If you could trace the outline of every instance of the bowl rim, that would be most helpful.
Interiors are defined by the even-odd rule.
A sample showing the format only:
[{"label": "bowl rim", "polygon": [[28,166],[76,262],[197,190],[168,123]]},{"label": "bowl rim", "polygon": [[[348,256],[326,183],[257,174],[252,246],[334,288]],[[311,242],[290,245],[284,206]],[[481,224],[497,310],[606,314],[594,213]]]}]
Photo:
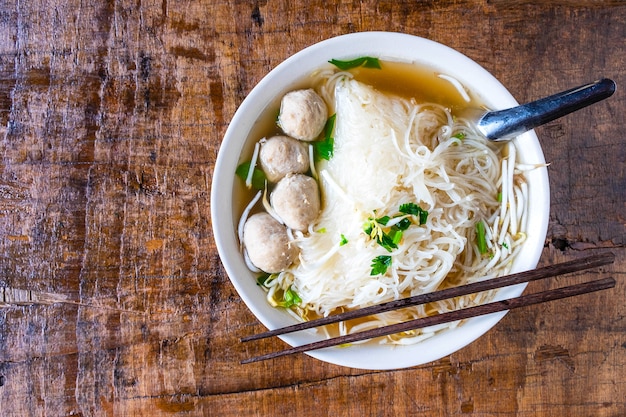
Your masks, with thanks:
[{"label": "bowl rim", "polygon": [[[245,267],[240,253],[233,213],[232,196],[235,178],[234,172],[247,137],[255,122],[268,104],[285,93],[303,78],[332,58],[341,59],[366,55],[386,59],[425,63],[455,77],[472,91],[473,84],[480,83],[482,91],[491,92],[488,96],[478,93],[480,99],[493,108],[504,108],[519,105],[513,96],[491,73],[462,53],[438,42],[410,34],[391,32],[370,31],[352,33],[329,38],[305,48],[285,59],[260,80],[243,101],[235,113],[225,133],[218,154],[212,179],[210,205],[213,234],[220,258],[231,282],[248,308],[265,327],[272,329],[295,323],[294,319],[285,312],[268,305],[254,279],[241,278],[254,274]],[[505,316],[506,311],[466,320],[462,326],[436,335],[417,344],[404,346],[363,344],[352,346],[348,349],[335,347],[308,352],[310,356],[329,363],[358,369],[379,370],[399,369],[425,364],[445,357],[470,344],[491,329]],[[535,268],[541,256],[547,231],[550,205],[550,196],[547,170],[545,166],[526,172],[528,182],[534,184],[529,189],[529,211],[534,214],[528,218],[528,238],[521,251],[514,261],[511,271],[516,272]],[[545,159],[536,133],[531,130],[514,139],[520,155],[526,163],[545,164]],[[323,337],[312,330],[280,336],[288,345],[295,346],[319,340]],[[526,283],[499,290],[494,300],[499,300],[518,296],[525,290]],[[452,70],[430,62],[435,59],[457,68]],[[524,142],[524,148],[520,149],[519,142]],[[283,85],[279,90],[272,85]]]}]

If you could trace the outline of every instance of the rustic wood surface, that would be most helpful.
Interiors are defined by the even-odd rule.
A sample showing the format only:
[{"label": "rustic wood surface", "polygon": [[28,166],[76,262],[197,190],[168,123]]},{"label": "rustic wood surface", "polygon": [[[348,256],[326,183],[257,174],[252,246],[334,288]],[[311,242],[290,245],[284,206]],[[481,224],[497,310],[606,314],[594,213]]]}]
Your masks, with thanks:
[{"label": "rustic wood surface", "polygon": [[[530,0],[354,1],[312,0],[298,4],[284,0],[249,2],[238,1],[6,0],[0,1],[0,285],[11,295],[0,309],[0,416],[280,415],[397,416],[622,416],[626,414],[626,284],[625,166],[626,4],[623,0]],[[616,253],[615,265],[573,277],[573,281],[612,275],[618,282],[615,289],[573,299],[511,312],[490,332],[466,348],[434,363],[403,370],[376,372],[337,367],[302,355],[242,366],[240,359],[285,347],[278,339],[244,346],[237,338],[263,329],[238,296],[220,263],[211,230],[209,195],[213,168],[223,133],[236,109],[255,83],[286,57],[309,45],[334,35],[367,30],[400,31],[429,38],[458,49],[490,70],[522,102],[607,75],[619,84],[614,97],[537,130],[549,165],[552,206],[542,265],[604,251]],[[546,289],[550,284],[532,283],[528,291]],[[50,293],[49,298],[37,299],[38,292]]]}]

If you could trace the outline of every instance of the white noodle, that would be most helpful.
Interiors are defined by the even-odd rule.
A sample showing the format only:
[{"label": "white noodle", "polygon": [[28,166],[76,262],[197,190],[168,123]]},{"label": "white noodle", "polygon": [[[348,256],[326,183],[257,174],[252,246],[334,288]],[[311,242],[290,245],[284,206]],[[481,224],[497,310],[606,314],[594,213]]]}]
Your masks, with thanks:
[{"label": "white noodle", "polygon": [[253,154],[248,172],[247,174],[245,183],[247,188],[250,189],[252,186],[252,181],[253,175],[257,160],[261,142],[265,141],[264,140],[263,138],[262,140],[256,143],[254,149]]},{"label": "white noodle", "polygon": [[252,209],[256,204],[262,195],[262,191],[258,191],[254,198],[251,201],[245,208],[242,214],[238,223],[238,237],[240,242],[240,246],[244,245],[243,244],[243,232],[245,223],[248,218],[250,213]]},{"label": "white noodle", "polygon": [[448,76],[444,74],[439,74],[438,77],[448,81],[454,86],[463,98],[465,101],[469,103],[471,99],[461,83],[456,79],[452,77]]},{"label": "white noodle", "polygon": [[263,192],[263,197],[262,202],[263,206],[267,213],[271,215],[275,220],[282,224],[284,224],[284,222],[280,216],[276,212],[271,205],[271,204],[268,197],[268,188],[266,187]]},{"label": "white noodle", "polygon": [[312,144],[308,144],[309,156],[309,164],[312,176],[314,178],[317,180],[319,177],[315,166],[314,155],[314,148]]},{"label": "white noodle", "polygon": [[[507,142],[508,157],[509,163],[507,176],[508,182],[511,186],[509,189],[514,188],[514,183],[515,157],[516,156],[515,147],[512,142]],[[513,193],[509,196],[508,205],[508,209],[513,217],[517,218],[516,213],[517,215],[515,196]],[[517,223],[513,218],[510,224],[510,231],[512,235],[517,235]]]}]

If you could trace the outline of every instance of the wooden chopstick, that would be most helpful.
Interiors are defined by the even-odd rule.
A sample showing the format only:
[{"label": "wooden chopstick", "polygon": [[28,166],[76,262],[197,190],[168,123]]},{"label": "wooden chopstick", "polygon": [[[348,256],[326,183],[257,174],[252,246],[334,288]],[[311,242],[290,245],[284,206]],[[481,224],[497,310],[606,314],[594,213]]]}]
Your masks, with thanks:
[{"label": "wooden chopstick", "polygon": [[392,301],[317,319],[241,338],[241,342],[246,342],[289,333],[380,313],[470,294],[513,285],[584,270],[609,264],[614,262],[615,257],[612,252],[594,255],[532,270],[508,275],[429,293]]},{"label": "wooden chopstick", "polygon": [[469,318],[532,305],[602,290],[615,287],[615,280],[609,277],[603,279],[546,291],[462,309],[388,326],[320,341],[291,348],[284,350],[242,360],[242,364],[251,363],[303,352],[374,338],[417,329],[438,324],[446,323]]}]

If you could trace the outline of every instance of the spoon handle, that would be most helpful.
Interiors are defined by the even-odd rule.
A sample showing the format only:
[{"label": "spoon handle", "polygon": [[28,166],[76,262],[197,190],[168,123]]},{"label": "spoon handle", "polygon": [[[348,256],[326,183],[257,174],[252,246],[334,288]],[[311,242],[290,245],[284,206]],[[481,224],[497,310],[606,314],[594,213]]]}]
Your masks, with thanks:
[{"label": "spoon handle", "polygon": [[496,141],[508,140],[520,134],[561,117],[582,108],[607,98],[613,94],[616,88],[615,81],[605,78],[594,82],[540,99],[529,103],[508,109],[488,112],[478,121],[477,127],[488,139]]}]

